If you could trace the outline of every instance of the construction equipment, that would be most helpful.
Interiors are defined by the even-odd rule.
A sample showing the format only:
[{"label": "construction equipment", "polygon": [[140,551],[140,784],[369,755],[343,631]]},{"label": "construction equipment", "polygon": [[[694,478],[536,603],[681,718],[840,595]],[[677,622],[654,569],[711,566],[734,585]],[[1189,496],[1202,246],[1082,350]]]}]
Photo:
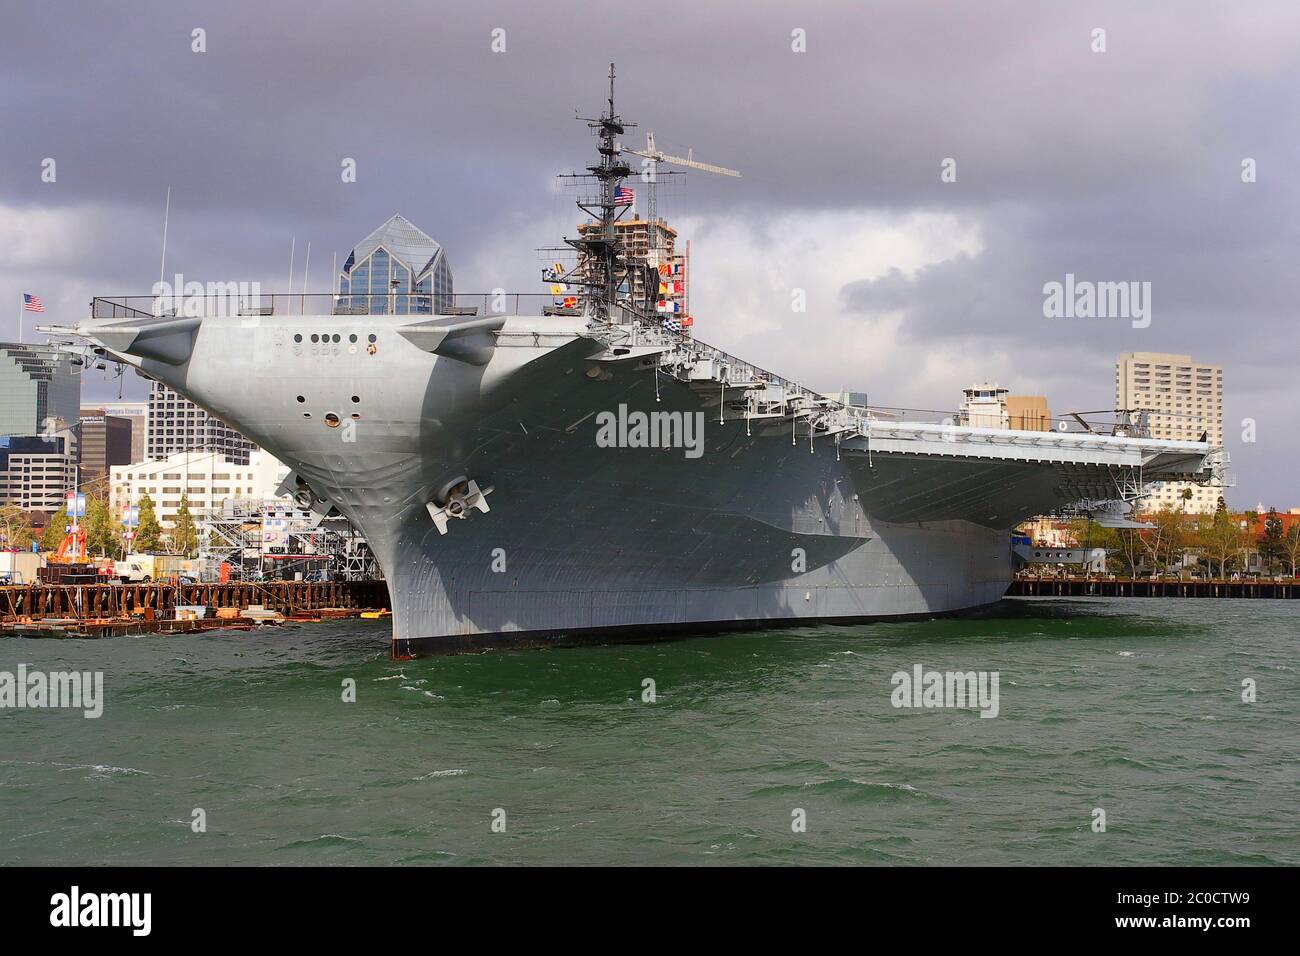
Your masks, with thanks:
[{"label": "construction equipment", "polygon": [[[665,163],[732,177],[740,178],[742,174],[736,170],[718,165],[700,162],[693,159],[693,148],[688,148],[688,155],[684,158],[666,154],[656,148],[653,132],[647,132],[645,150],[637,150],[620,144],[620,151],[639,156],[652,162],[647,188],[647,220],[652,223],[656,222],[657,212],[656,183],[659,163]],[[652,260],[657,246],[657,234],[651,229]]]},{"label": "construction equipment", "polygon": [[[84,526],[78,522],[76,515],[70,515],[70,524],[57,549],[47,557],[46,565],[38,569],[37,576],[40,583],[96,583],[98,579],[98,568],[88,559],[87,538]],[[73,508],[70,502],[69,511]]]},{"label": "construction equipment", "polygon": [[84,564],[87,555],[86,534],[83,526],[73,523],[60,543],[56,551],[51,554],[47,561],[54,564]]}]

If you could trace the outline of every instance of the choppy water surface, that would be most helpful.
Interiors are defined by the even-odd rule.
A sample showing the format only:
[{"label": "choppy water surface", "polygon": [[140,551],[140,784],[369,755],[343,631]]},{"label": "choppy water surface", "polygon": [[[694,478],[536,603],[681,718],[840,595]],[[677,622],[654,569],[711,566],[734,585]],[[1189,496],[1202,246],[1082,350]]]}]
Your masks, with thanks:
[{"label": "choppy water surface", "polygon": [[[770,631],[651,644],[389,661],[384,622],[340,621],[280,631],[78,641],[0,639],[0,669],[103,670],[106,710],[98,721],[63,711],[0,711],[0,863],[410,864],[433,863],[1299,864],[1300,607],[1282,601],[1068,601],[1007,603],[996,617]],[[920,663],[928,669],[998,671],[1001,715],[981,720],[977,711],[894,709],[890,675]],[[206,810],[208,832],[191,832],[193,808]],[[1258,682],[1257,702],[1241,702],[1243,678]],[[793,809],[806,810],[807,832],[791,832]],[[357,702],[341,702],[344,679],[356,680]],[[657,702],[641,702],[645,678],[655,680]],[[1092,832],[1092,811],[1107,814],[1107,833]],[[505,833],[490,830],[495,809],[505,810]]]}]

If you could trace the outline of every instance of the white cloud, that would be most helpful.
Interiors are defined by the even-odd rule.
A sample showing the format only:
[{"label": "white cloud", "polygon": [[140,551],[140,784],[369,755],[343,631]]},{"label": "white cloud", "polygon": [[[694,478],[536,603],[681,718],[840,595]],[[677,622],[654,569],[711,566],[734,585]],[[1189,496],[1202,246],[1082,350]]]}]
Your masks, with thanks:
[{"label": "white cloud", "polygon": [[86,239],[94,229],[85,222],[90,209],[83,207],[22,207],[0,204],[0,260],[6,270],[55,271],[72,265],[88,251]]},{"label": "white cloud", "polygon": [[[898,312],[869,317],[846,311],[840,294],[845,284],[875,278],[896,270],[910,277],[922,268],[958,256],[976,256],[983,248],[980,226],[974,220],[948,213],[920,212],[898,215],[853,209],[812,214],[780,214],[757,222],[753,217],[687,217],[676,223],[683,237],[691,236],[691,311],[696,319],[696,335],[774,372],[826,389],[847,386],[867,390],[887,401],[884,386],[892,385],[898,398],[919,393],[930,378],[929,354],[945,351],[942,343],[900,344]],[[795,288],[806,292],[807,311],[794,312],[791,305]],[[947,389],[962,387],[949,381]]]}]

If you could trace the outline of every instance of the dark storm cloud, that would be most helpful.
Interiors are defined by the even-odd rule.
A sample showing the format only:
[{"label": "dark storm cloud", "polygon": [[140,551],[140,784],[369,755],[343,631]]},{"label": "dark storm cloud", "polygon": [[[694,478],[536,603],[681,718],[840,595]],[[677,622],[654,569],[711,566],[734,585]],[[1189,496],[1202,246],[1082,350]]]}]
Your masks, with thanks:
[{"label": "dark storm cloud", "polygon": [[[47,233],[0,267],[0,303],[39,283],[49,304],[72,311],[91,294],[146,289],[156,275],[164,191],[174,186],[168,267],[198,278],[258,278],[275,291],[285,287],[291,237],[297,237],[297,269],[310,239],[314,284],[326,289],[330,259],[399,209],[447,245],[461,288],[535,276],[534,244],[556,241],[574,217],[547,190],[549,175],[586,162],[591,141],[572,115],[600,109],[608,61],[618,61],[620,108],[643,125],[625,138],[635,144],[652,128],[661,147],[743,169],[743,181],[692,175],[673,214],[765,224],[794,212],[952,213],[978,226],[982,249],[903,275],[844,274],[839,306],[848,319],[901,312],[900,343],[942,350],[1007,350],[1073,405],[1109,400],[1109,365],[1121,350],[1168,350],[1222,363],[1233,399],[1271,408],[1295,397],[1278,383],[1295,372],[1298,185],[1290,170],[1300,145],[1300,14],[1292,3],[882,3],[668,2],[595,10],[586,3],[284,2],[50,3],[8,10],[0,39],[0,207],[12,220],[1,233],[12,246],[16,223]],[[1042,284],[1070,273],[1093,280],[1152,282],[1153,325],[1042,318]],[[1294,503],[1295,488],[1242,454],[1243,485]],[[1280,415],[1260,433],[1273,459],[1299,468],[1290,421]],[[785,352],[780,335],[756,338],[756,362],[779,367]],[[1258,160],[1259,183],[1241,183],[1240,161]],[[40,182],[42,158],[58,160],[58,183]],[[357,159],[358,183],[341,183],[342,158]],[[957,183],[939,182],[939,162],[957,160]],[[1090,30],[1107,30],[1107,53],[1092,53]],[[791,53],[792,29],[807,30],[807,53]],[[192,29],[206,30],[207,53],[191,52]],[[505,29],[506,53],[490,52],[492,29]]]}]

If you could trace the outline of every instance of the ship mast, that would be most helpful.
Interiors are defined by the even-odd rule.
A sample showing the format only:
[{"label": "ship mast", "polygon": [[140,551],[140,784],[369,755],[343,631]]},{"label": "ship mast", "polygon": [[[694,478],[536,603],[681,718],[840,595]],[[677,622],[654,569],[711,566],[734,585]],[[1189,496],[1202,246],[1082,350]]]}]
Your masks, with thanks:
[{"label": "ship mast", "polygon": [[598,321],[611,322],[616,318],[613,314],[621,275],[625,271],[615,227],[617,191],[622,180],[630,174],[630,167],[621,158],[617,140],[631,124],[625,124],[615,110],[614,97],[615,65],[611,62],[609,70],[609,93],[606,110],[599,118],[580,118],[597,134],[600,162],[586,167],[599,184],[600,192],[597,200],[579,199],[577,205],[595,221],[592,228],[585,229],[580,237],[564,240],[579,252],[580,261],[587,262],[589,314]]}]

